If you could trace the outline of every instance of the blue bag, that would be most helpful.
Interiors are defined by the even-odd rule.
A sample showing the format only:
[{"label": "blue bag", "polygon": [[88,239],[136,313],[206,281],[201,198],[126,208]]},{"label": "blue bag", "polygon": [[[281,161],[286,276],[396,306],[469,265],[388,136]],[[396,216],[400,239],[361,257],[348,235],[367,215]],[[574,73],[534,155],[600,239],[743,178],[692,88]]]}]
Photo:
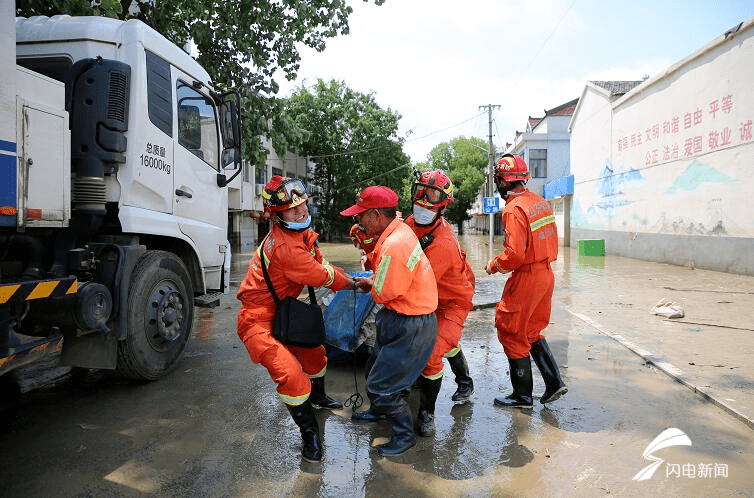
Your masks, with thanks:
[{"label": "blue bag", "polygon": [[[354,352],[361,344],[360,330],[364,321],[375,306],[375,302],[370,292],[357,292],[349,290],[342,290],[337,292],[324,313],[325,331],[325,343],[346,352]],[[367,277],[372,275],[371,271],[352,272],[352,276]]]}]

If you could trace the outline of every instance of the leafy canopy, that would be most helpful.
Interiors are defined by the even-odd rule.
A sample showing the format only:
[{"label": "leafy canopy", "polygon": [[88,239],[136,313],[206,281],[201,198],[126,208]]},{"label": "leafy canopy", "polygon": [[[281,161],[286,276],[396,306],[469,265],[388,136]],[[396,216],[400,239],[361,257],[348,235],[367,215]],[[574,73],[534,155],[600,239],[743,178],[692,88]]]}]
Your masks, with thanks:
[{"label": "leafy canopy", "polygon": [[285,103],[284,116],[302,131],[298,148],[303,155],[309,156],[315,166],[311,180],[314,204],[317,210],[316,227],[327,241],[335,234],[346,232],[353,222],[338,213],[354,203],[358,192],[367,186],[376,184],[387,185],[398,193],[410,167],[410,159],[402,150],[403,141],[397,134],[400,115],[389,109],[382,109],[375,100],[373,93],[364,94],[350,88],[342,81],[331,80],[327,82],[320,80],[311,88],[299,87]]},{"label": "leafy canopy", "polygon": [[463,234],[463,223],[471,218],[467,213],[485,181],[485,174],[488,164],[487,143],[481,139],[476,137],[466,138],[461,136],[453,139],[449,142],[444,142],[437,145],[429,153],[427,162],[417,165],[420,170],[435,169],[441,169],[447,174],[453,183],[455,202],[448,207],[445,213],[445,217],[448,221],[457,225],[459,234]]},{"label": "leafy canopy", "polygon": [[[217,88],[222,91],[237,89],[242,93],[242,107],[246,112],[244,118],[244,156],[254,164],[262,164],[266,156],[259,137],[265,134],[270,136],[278,153],[284,155],[287,148],[297,140],[297,131],[281,116],[282,108],[275,96],[279,89],[274,75],[280,70],[289,81],[295,79],[300,66],[299,43],[321,52],[325,47],[326,39],[349,33],[348,17],[353,12],[346,0],[101,0],[16,0],[16,13],[21,16],[68,14],[76,16],[93,15],[123,19],[136,18],[144,21],[178,46],[183,47],[191,40],[196,46],[198,62],[209,72]],[[382,5],[385,0],[373,0],[376,5]]]}]

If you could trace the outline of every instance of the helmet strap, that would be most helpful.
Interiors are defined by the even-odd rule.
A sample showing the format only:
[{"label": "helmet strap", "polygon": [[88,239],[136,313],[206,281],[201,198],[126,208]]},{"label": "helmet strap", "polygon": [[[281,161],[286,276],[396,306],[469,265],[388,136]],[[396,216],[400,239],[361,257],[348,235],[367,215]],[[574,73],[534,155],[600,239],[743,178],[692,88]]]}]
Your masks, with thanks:
[{"label": "helmet strap", "polygon": [[524,188],[525,184],[527,183],[526,180],[517,180],[512,182],[504,181],[504,184],[496,184],[499,193],[504,200],[508,197],[511,192],[515,192],[520,188]]}]

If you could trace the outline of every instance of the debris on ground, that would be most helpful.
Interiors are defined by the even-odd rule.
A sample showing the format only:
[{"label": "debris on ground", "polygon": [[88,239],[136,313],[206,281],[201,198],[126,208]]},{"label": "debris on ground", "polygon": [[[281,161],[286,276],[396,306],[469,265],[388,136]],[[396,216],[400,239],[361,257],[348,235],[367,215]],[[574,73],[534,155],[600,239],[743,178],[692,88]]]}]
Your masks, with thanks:
[{"label": "debris on ground", "polygon": [[678,304],[672,301],[663,298],[652,308],[651,313],[668,318],[680,318],[684,317],[684,311],[682,307]]}]

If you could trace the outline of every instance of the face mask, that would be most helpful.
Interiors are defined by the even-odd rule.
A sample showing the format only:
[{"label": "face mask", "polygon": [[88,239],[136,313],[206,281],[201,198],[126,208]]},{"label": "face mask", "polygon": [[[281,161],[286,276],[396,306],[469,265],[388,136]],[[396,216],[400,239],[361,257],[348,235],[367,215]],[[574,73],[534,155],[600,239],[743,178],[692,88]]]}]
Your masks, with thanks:
[{"label": "face mask", "polygon": [[432,223],[438,215],[438,213],[432,210],[430,210],[416,204],[413,204],[413,213],[414,219],[417,225],[422,226],[426,226],[432,224]]},{"label": "face mask", "polygon": [[290,230],[296,231],[300,231],[308,228],[311,224],[311,215],[308,215],[305,221],[299,222],[281,221],[281,224],[286,228]]}]

